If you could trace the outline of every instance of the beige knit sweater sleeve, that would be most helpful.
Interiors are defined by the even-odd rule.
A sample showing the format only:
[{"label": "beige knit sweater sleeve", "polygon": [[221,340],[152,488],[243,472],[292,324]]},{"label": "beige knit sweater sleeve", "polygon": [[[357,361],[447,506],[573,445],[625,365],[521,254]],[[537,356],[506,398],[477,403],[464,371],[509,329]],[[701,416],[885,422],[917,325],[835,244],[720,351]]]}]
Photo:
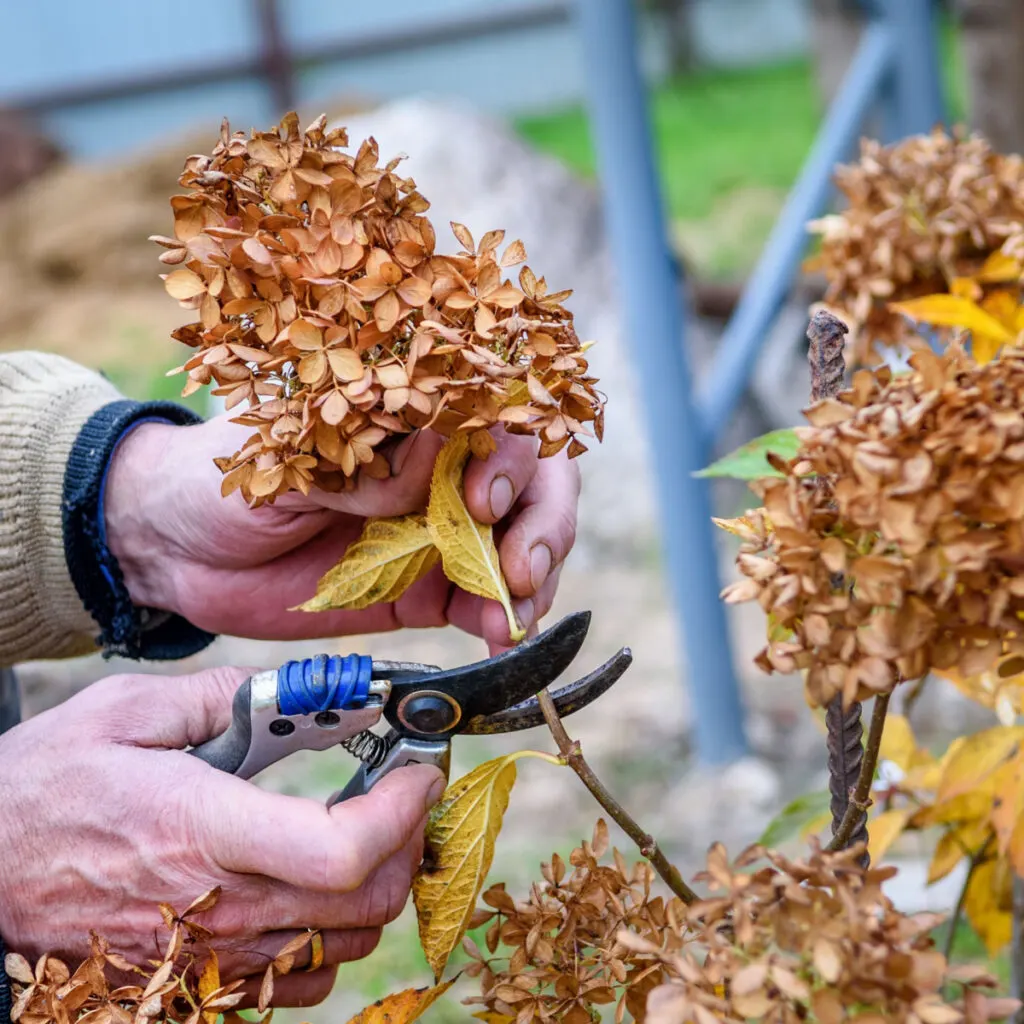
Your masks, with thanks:
[{"label": "beige knit sweater sleeve", "polygon": [[59,356],[35,352],[0,353],[0,665],[7,666],[31,659],[70,657],[93,650],[99,627],[83,607],[68,573],[64,553],[61,510],[64,472],[71,449],[82,426],[97,409],[122,397],[103,377]]}]

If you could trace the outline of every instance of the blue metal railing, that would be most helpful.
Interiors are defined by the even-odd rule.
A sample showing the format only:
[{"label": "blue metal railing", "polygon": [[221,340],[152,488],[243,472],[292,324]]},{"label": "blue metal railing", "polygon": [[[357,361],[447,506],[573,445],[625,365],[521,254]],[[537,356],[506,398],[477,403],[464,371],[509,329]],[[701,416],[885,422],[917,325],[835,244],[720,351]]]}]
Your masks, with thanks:
[{"label": "blue metal railing", "polygon": [[686,354],[682,294],[670,254],[637,55],[635,16],[631,0],[577,0],[576,13],[584,44],[591,117],[612,251],[618,256],[617,271],[625,328],[644,395],[660,507],[667,573],[680,618],[698,759],[706,765],[726,764],[747,752],[741,697],[734,669],[725,611],[719,600],[720,585],[708,483],[691,475],[705,464],[747,387],[768,330],[790,288],[807,243],[806,222],[823,211],[831,195],[833,165],[849,156],[866,115],[879,108],[889,139],[932,129],[944,116],[933,0],[873,0],[860,46],[723,337],[705,384],[695,393]]}]

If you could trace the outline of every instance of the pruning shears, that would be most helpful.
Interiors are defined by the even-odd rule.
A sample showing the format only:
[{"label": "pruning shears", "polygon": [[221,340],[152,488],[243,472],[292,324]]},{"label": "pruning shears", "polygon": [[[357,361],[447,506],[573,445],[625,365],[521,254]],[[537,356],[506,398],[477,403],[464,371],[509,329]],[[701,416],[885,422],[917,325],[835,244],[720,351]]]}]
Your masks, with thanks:
[{"label": "pruning shears", "polygon": [[[455,734],[478,735],[519,731],[543,724],[543,714],[536,695],[566,670],[581,649],[590,624],[590,612],[578,612],[507,652],[470,665],[447,670],[419,663],[374,660],[360,655],[336,656],[320,655],[255,674],[241,684],[233,699],[232,722],[224,733],[189,751],[214,767],[246,779],[299,750],[324,750],[339,745],[363,762],[347,786],[329,798],[329,805],[366,793],[389,772],[412,763],[432,764],[449,774],[451,738]],[[596,670],[551,694],[555,707],[563,717],[585,707],[610,688],[631,665],[632,653],[625,647]],[[390,728],[382,735],[369,731],[383,718]]]}]

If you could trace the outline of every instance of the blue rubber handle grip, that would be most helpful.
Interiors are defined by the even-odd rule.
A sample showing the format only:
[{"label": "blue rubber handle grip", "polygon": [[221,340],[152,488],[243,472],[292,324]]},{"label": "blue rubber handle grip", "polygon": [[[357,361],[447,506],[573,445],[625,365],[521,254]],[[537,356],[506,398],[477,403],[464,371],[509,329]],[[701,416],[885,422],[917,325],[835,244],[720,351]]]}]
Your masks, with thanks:
[{"label": "blue rubber handle grip", "polygon": [[357,655],[339,656],[318,655],[312,658],[285,663],[278,671],[278,701],[280,713],[284,715],[308,714],[329,711],[361,709],[365,706],[372,674],[372,661],[370,657]]}]

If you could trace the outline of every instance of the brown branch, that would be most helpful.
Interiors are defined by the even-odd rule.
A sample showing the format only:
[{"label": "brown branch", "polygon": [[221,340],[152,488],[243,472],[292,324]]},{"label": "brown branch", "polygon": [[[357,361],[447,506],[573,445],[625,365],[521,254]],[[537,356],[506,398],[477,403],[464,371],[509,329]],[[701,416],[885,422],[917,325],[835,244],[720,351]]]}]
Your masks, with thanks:
[{"label": "brown branch", "polygon": [[569,736],[548,691],[544,690],[537,695],[545,720],[562,756],[566,763],[579,777],[600,805],[630,838],[673,892],[688,905],[699,899],[698,894],[687,885],[677,868],[669,862],[653,837],[644,831],[607,789],[597,777],[583,756],[579,743]]},{"label": "brown branch", "polygon": [[811,369],[811,399],[812,403],[836,396],[842,388],[845,372],[844,337],[848,332],[848,326],[828,311],[819,311],[811,319],[807,332],[810,345],[808,356]]},{"label": "brown branch", "polygon": [[[874,773],[877,764],[886,715],[891,694],[879,694],[874,700],[869,731],[856,785],[845,814],[828,847],[829,850],[839,850],[850,846],[856,834],[858,841],[867,841],[866,822]],[[869,861],[866,852],[862,863],[866,867]]]}]

